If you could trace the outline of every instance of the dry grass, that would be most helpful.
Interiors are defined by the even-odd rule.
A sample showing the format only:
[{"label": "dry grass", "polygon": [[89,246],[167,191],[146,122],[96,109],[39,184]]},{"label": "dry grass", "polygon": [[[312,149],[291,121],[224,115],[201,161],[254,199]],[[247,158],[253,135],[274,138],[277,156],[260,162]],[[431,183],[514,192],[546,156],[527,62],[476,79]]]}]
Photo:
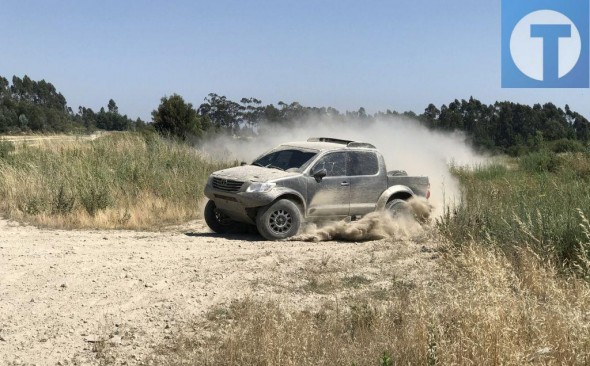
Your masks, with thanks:
[{"label": "dry grass", "polygon": [[200,156],[194,148],[165,140],[155,135],[123,134],[104,136],[94,141],[48,141],[37,147],[24,145],[0,158],[0,209],[5,217],[34,224],[58,228],[104,228],[151,229],[185,222],[196,217],[198,200],[202,198],[202,191],[208,175],[215,170],[223,168],[226,164],[213,162]]},{"label": "dry grass", "polygon": [[585,240],[580,224],[584,224],[579,213],[590,216],[590,154],[554,154],[547,152],[533,154],[509,161],[514,168],[509,169],[499,164],[477,168],[472,170],[457,167],[454,171],[461,182],[464,202],[461,206],[448,210],[439,223],[439,228],[446,237],[459,246],[472,240],[489,245],[499,245],[508,251],[528,243],[539,254],[545,258],[551,258],[560,263],[577,263],[576,250],[579,242]]},{"label": "dry grass", "polygon": [[569,364],[586,365],[590,363],[590,287],[588,282],[572,277],[564,278],[554,266],[543,261],[530,250],[524,248],[509,258],[501,251],[473,244],[448,252],[440,262],[448,277],[428,285],[391,287],[386,297],[380,292],[373,297],[359,296],[345,300],[327,300],[313,308],[301,310],[292,305],[275,301],[261,302],[250,299],[236,302],[227,308],[213,310],[208,319],[189,327],[171,343],[165,345],[145,362],[160,365],[379,365],[510,365],[537,364],[556,365]]}]

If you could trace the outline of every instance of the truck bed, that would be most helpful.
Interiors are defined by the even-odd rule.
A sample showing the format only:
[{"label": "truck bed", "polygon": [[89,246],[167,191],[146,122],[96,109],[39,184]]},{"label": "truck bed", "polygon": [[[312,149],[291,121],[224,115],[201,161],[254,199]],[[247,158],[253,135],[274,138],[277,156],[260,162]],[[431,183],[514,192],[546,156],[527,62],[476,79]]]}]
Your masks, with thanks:
[{"label": "truck bed", "polygon": [[404,185],[410,188],[417,196],[426,197],[428,190],[429,192],[430,185],[428,177],[422,176],[415,176],[399,175],[399,171],[388,172],[388,187],[396,185]]}]

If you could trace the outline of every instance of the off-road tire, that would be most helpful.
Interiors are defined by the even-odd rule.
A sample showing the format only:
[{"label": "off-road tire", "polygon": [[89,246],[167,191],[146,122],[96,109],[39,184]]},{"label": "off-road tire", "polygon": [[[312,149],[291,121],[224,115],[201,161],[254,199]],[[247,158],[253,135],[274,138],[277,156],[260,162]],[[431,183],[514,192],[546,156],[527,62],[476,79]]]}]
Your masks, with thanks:
[{"label": "off-road tire", "polygon": [[391,213],[395,217],[402,217],[400,216],[412,217],[413,215],[412,209],[408,202],[402,199],[396,198],[391,200],[385,205],[385,209]]},{"label": "off-road tire", "polygon": [[302,220],[302,216],[299,207],[293,202],[287,199],[281,199],[267,206],[262,208],[258,211],[256,219],[257,229],[262,236],[268,240],[281,240],[296,235],[301,226]]},{"label": "off-road tire", "polygon": [[245,232],[246,228],[246,225],[231,219],[217,209],[216,205],[213,201],[209,200],[206,205],[204,211],[204,218],[206,223],[210,229],[217,233],[222,234],[236,234]]}]

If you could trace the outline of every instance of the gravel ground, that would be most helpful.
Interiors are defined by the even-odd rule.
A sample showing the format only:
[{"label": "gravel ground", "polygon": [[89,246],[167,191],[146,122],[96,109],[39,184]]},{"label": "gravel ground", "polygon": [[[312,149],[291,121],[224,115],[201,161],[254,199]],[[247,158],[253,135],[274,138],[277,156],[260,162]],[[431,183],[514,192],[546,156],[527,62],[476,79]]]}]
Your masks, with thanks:
[{"label": "gravel ground", "polygon": [[[0,220],[0,365],[35,365],[98,364],[97,354],[106,343],[119,364],[135,364],[173,334],[181,324],[204,315],[214,307],[245,297],[263,300],[279,298],[301,306],[312,306],[322,296],[302,289],[311,276],[329,275],[334,276],[361,275],[371,280],[371,286],[386,288],[393,277],[403,281],[426,282],[436,265],[435,244],[427,240],[383,240],[360,243],[340,242],[265,242],[256,236],[223,237],[210,233],[201,220],[160,232],[114,231],[69,231],[42,229]],[[338,290],[342,296],[355,289],[342,288]]]}]

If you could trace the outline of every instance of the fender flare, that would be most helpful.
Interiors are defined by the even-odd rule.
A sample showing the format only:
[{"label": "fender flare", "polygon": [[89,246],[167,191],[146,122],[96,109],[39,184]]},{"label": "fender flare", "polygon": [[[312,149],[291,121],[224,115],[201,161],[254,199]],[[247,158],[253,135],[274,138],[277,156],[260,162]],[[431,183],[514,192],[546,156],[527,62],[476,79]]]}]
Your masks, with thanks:
[{"label": "fender flare", "polygon": [[382,193],[377,202],[376,210],[380,210],[385,208],[385,206],[391,197],[397,194],[402,193],[411,195],[412,197],[416,195],[414,193],[409,187],[402,185],[395,185],[390,187]]},{"label": "fender flare", "polygon": [[284,187],[279,187],[278,189],[274,189],[273,192],[273,197],[272,202],[274,202],[284,197],[293,196],[297,198],[299,202],[294,203],[301,204],[303,212],[301,213],[303,217],[305,217],[306,207],[306,202],[304,198],[300,193],[293,189]]}]

